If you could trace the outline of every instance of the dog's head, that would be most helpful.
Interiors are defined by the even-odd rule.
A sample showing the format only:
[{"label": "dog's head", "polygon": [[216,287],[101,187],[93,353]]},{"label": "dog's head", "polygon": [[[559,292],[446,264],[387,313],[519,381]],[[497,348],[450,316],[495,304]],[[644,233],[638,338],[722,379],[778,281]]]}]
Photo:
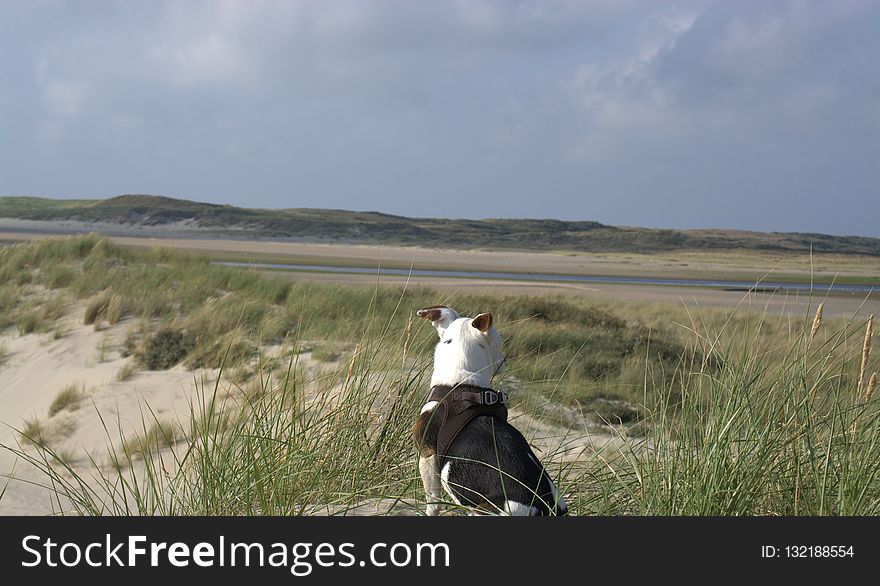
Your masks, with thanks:
[{"label": "dog's head", "polygon": [[473,318],[462,317],[454,309],[443,306],[433,306],[417,310],[417,315],[431,322],[440,339],[435,349],[434,366],[432,377],[432,385],[443,384],[449,385],[462,384],[470,384],[489,388],[492,377],[501,371],[505,360],[501,350],[501,337],[493,326],[492,313],[482,313]]}]

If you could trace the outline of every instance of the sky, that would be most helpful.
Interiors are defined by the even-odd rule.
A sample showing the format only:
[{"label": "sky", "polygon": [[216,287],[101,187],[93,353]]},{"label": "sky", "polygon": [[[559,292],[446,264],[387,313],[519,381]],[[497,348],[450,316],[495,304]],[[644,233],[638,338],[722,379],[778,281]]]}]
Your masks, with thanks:
[{"label": "sky", "polygon": [[416,217],[523,217],[593,220],[616,225],[680,228],[726,228],[880,236],[880,1],[680,1],[351,0],[79,1],[5,0],[0,5],[0,194],[98,199],[126,193],[144,193],[252,207],[312,207],[378,211]]}]

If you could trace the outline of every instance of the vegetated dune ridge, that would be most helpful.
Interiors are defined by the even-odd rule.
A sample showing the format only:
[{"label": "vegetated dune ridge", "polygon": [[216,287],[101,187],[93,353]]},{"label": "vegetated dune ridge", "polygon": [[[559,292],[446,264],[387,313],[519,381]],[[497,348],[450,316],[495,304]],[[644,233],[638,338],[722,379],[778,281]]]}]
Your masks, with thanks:
[{"label": "vegetated dune ridge", "polygon": [[880,239],[856,236],[836,236],[808,233],[768,233],[728,230],[676,230],[611,226],[591,221],[565,221],[549,219],[478,219],[410,218],[382,213],[300,208],[286,209],[254,209],[196,202],[160,196],[140,195],[123,195],[103,200],[60,200],[30,197],[0,197],[0,217],[34,220],[65,220],[157,228],[164,226],[183,231],[270,238],[293,238],[317,241],[376,243],[475,248],[657,253],[684,250],[755,251],[820,252],[880,256]]},{"label": "vegetated dune ridge", "polygon": [[[878,372],[870,318],[833,319],[811,304],[802,316],[765,311],[714,311],[691,306],[598,301],[594,298],[463,292],[378,284],[367,287],[282,279],[255,271],[212,265],[207,258],[162,248],[130,249],[95,235],[48,239],[0,249],[0,378],[13,415],[27,421],[1,440],[31,441],[13,449],[17,474],[34,464],[55,487],[72,482],[53,506],[44,498],[39,511],[159,514],[304,514],[312,512],[387,512],[388,499],[414,507],[422,498],[409,429],[424,399],[436,333],[411,311],[435,302],[453,305],[467,315],[491,309],[505,341],[508,366],[493,385],[512,392],[515,420],[533,442],[576,514],[814,515],[880,514],[880,404],[873,395]],[[232,405],[189,417],[189,405],[215,390]],[[93,451],[108,439],[100,419],[86,410],[93,400],[110,412],[108,459]],[[155,469],[154,457],[176,457],[181,449],[188,455],[187,468]],[[82,387],[75,380],[55,379],[55,369],[86,378],[93,367],[99,374]],[[87,492],[92,483],[110,482],[113,499]],[[153,386],[166,388],[164,404],[144,401]],[[28,484],[13,482],[0,502],[22,503],[13,493]],[[80,429],[102,433],[65,443]],[[31,381],[39,400],[28,402]]]}]

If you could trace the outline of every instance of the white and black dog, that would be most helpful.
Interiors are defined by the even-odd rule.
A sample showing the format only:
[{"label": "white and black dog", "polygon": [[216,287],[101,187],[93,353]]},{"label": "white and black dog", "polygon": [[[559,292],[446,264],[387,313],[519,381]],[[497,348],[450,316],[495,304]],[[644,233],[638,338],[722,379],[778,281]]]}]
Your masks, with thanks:
[{"label": "white and black dog", "polygon": [[427,515],[438,515],[441,509],[442,490],[455,502],[483,513],[517,515],[567,515],[567,506],[553,482],[521,433],[507,422],[506,394],[490,388],[491,378],[500,371],[504,363],[500,336],[492,324],[492,314],[483,312],[474,318],[461,317],[454,309],[442,305],[417,310],[417,315],[431,322],[440,338],[435,351],[430,393],[414,427],[413,436],[419,452],[419,468],[428,500]]}]

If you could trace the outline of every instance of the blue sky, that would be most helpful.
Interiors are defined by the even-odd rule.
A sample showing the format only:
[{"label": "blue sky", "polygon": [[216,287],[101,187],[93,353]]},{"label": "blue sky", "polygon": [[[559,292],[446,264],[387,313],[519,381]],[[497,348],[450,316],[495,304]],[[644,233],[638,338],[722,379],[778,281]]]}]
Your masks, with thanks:
[{"label": "blue sky", "polygon": [[418,2],[405,0],[65,2],[11,0],[0,3],[0,194],[59,197],[106,197],[126,193],[147,193],[255,207],[326,207],[445,217],[547,217],[596,220],[610,224],[684,228],[713,227],[880,236],[880,1],[553,1],[473,0]]}]

